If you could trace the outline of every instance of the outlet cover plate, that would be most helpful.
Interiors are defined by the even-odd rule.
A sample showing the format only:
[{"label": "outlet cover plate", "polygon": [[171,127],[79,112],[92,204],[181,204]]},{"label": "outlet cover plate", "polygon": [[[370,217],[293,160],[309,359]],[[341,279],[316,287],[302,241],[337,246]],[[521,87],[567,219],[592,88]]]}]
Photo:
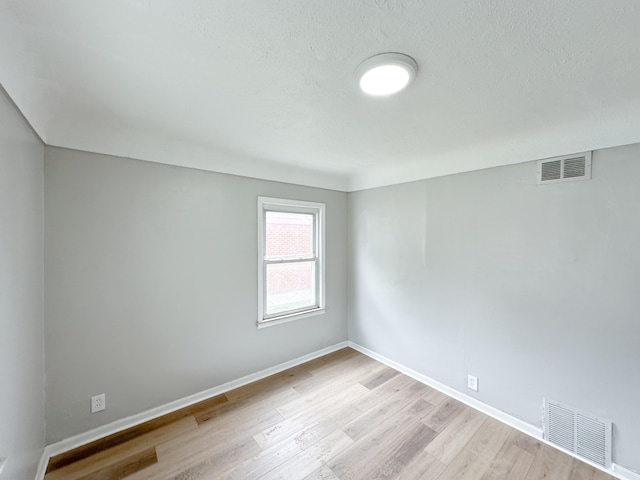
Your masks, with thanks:
[{"label": "outlet cover plate", "polygon": [[105,410],[106,406],[106,398],[104,393],[94,396],[91,397],[91,414],[96,413]]},{"label": "outlet cover plate", "polygon": [[0,474],[1,474],[7,462],[7,458],[6,457],[4,458],[0,458]]},{"label": "outlet cover plate", "polygon": [[477,377],[472,375],[468,375],[468,379],[467,384],[468,388],[472,390],[477,392],[478,390],[478,379]]}]

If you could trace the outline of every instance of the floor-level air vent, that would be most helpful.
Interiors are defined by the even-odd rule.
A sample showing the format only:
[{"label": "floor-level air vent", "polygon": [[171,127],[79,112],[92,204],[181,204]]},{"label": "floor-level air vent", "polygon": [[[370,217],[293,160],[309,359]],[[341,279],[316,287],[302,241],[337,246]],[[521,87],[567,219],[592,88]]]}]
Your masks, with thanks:
[{"label": "floor-level air vent", "polygon": [[550,442],[606,468],[611,467],[611,439],[612,425],[611,421],[598,418],[591,414],[545,398],[544,438]]},{"label": "floor-level air vent", "polygon": [[587,180],[591,178],[591,152],[543,160],[538,161],[537,167],[537,181],[538,185],[580,180]]}]

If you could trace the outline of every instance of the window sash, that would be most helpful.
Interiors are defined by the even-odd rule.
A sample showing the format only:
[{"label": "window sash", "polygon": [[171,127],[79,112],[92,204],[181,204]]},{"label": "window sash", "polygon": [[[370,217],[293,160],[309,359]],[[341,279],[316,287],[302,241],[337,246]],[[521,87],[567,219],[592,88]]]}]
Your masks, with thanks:
[{"label": "window sash", "polygon": [[[314,208],[312,212],[307,208],[302,207],[287,209],[283,207],[275,209],[270,206],[263,208],[263,228],[262,235],[265,240],[263,246],[263,320],[280,317],[318,308],[320,308],[319,287],[319,261],[317,253],[318,239],[318,215]],[[293,309],[283,311],[272,314],[267,314],[269,297],[267,290],[269,285],[266,278],[267,272],[267,265],[272,264],[282,264],[305,263],[310,261],[314,261],[314,295],[315,301],[314,305]],[[266,240],[267,236],[267,223],[266,219],[267,213],[274,211],[285,213],[299,213],[312,215],[312,255],[300,256],[289,259],[285,259],[286,256],[278,256],[266,257],[267,244]]]},{"label": "window sash", "polygon": [[[265,323],[279,323],[277,320],[300,316],[306,313],[313,314],[324,311],[324,267],[323,263],[324,243],[324,204],[259,197],[258,201],[260,210],[259,217],[261,221],[259,238],[261,267],[259,282],[261,301],[261,310],[258,320],[258,324]],[[304,263],[302,262],[314,262],[314,275],[313,275],[315,303],[312,305],[271,314],[267,314],[267,307],[269,298],[268,294],[267,269],[268,265]],[[266,256],[267,242],[267,212],[298,213],[312,215],[312,254],[300,255],[276,255]]]},{"label": "window sash", "polygon": [[[319,284],[320,277],[319,270],[319,258],[309,259],[291,262],[285,261],[280,262],[264,261],[264,271],[265,279],[263,283],[263,319],[265,320],[292,315],[297,313],[319,309],[321,308],[320,301],[321,303]],[[267,265],[272,264],[282,265],[283,264],[309,263],[314,262],[314,297],[315,301],[313,305],[306,306],[294,309],[285,310],[285,311],[268,314],[268,302],[269,298],[267,293],[268,283],[266,279]]]}]

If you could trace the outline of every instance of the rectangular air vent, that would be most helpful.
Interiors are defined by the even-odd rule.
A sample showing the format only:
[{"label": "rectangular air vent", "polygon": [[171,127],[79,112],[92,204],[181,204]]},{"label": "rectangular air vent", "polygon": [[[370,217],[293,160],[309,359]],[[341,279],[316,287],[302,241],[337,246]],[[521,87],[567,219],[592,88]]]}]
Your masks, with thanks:
[{"label": "rectangular air vent", "polygon": [[611,439],[612,425],[611,421],[598,418],[591,414],[552,400],[545,399],[544,434],[544,438],[550,442],[606,468],[611,468]]},{"label": "rectangular air vent", "polygon": [[537,181],[538,185],[580,180],[587,180],[591,178],[591,152],[584,153],[537,161]]}]

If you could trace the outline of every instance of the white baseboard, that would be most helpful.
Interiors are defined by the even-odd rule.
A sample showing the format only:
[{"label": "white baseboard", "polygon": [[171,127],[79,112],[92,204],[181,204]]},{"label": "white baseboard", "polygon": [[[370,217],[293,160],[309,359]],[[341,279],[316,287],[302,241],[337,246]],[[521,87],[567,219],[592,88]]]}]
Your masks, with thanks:
[{"label": "white baseboard", "polygon": [[640,474],[623,467],[613,463],[613,474],[618,478],[625,480],[640,480]]},{"label": "white baseboard", "polygon": [[49,460],[52,457],[99,439],[186,407],[264,378],[349,346],[349,342],[345,341],[263,370],[223,384],[187,397],[169,403],[110,423],[50,445],[46,446],[41,458],[35,480],[43,480]]},{"label": "white baseboard", "polygon": [[640,480],[640,475],[623,467],[613,464],[611,469],[606,469],[581,457],[576,456],[573,452],[562,449],[543,438],[542,429],[510,415],[435,380],[351,341],[347,341],[348,346],[417,380],[475,409],[540,441],[598,469],[621,480]]},{"label": "white baseboard", "polygon": [[38,467],[36,474],[35,480],[43,480],[45,475],[49,460],[53,456],[58,453],[53,453],[49,446],[46,446],[43,452],[39,462]]}]

